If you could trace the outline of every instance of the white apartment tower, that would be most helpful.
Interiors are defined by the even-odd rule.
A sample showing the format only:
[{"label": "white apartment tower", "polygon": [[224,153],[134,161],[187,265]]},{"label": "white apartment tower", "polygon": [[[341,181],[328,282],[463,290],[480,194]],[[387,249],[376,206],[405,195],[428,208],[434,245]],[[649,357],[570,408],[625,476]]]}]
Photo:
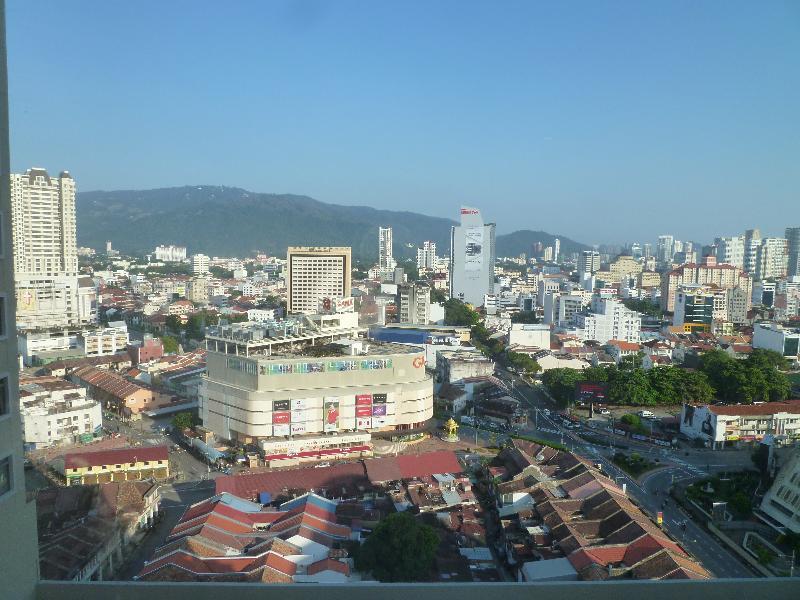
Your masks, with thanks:
[{"label": "white apartment tower", "polygon": [[208,256],[203,254],[193,254],[192,257],[192,265],[191,270],[193,275],[204,275],[209,273],[210,260]]},{"label": "white apartment tower", "polygon": [[674,245],[675,241],[673,235],[662,235],[658,237],[656,251],[656,257],[658,261],[664,264],[668,264],[671,263],[674,255]]},{"label": "white apartment tower", "polygon": [[165,245],[160,245],[155,248],[154,252],[155,260],[162,262],[181,262],[187,259],[187,250],[185,246]]},{"label": "white apartment tower", "polygon": [[10,174],[11,214],[17,305],[17,325],[25,329],[37,329],[75,325],[80,323],[78,308],[78,269],[75,208],[75,182],[66,170],[57,177],[51,177],[43,168],[31,168],[24,174]]},{"label": "white apartment tower", "polygon": [[552,260],[557,263],[559,261],[560,251],[560,240],[559,238],[555,238],[554,243],[553,259]]},{"label": "white apartment tower", "polygon": [[287,312],[295,314],[314,314],[320,311],[320,303],[326,300],[332,301],[351,296],[351,247],[289,247],[287,253]]},{"label": "white apartment tower", "polygon": [[422,247],[417,248],[417,269],[434,269],[437,267],[436,246],[436,242],[428,240],[423,243]]},{"label": "white apartment tower", "polygon": [[716,253],[716,258],[718,263],[727,264],[732,265],[740,269],[744,269],[745,265],[745,236],[735,236],[733,237],[723,237],[715,239]]},{"label": "white apartment tower", "polygon": [[378,267],[381,272],[387,272],[391,271],[395,268],[396,264],[393,258],[393,252],[392,227],[379,227],[378,243],[379,247]]}]

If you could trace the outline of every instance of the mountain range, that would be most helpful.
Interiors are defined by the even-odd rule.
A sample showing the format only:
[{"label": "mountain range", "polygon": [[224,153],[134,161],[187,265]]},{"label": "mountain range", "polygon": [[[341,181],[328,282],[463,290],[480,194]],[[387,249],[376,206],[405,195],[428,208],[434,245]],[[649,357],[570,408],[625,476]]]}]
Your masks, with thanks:
[{"label": "mountain range", "polygon": [[[248,256],[257,250],[274,255],[283,255],[289,245],[352,246],[354,257],[370,262],[377,258],[377,226],[392,226],[395,258],[414,258],[417,246],[426,240],[436,241],[438,255],[448,255],[450,228],[456,221],[409,212],[382,210],[361,206],[347,206],[324,203],[303,195],[255,193],[238,188],[219,186],[186,186],[147,190],[91,191],[78,193],[76,199],[78,244],[103,249],[107,240],[111,240],[114,248],[131,253],[151,252],[158,244],[175,244],[187,247],[189,253],[203,253],[213,256]],[[552,245],[555,236],[542,231],[522,230],[496,237],[496,256],[515,256],[521,253],[530,254],[533,243]],[[559,235],[561,242],[561,252],[567,254],[587,249],[584,245]]]}]

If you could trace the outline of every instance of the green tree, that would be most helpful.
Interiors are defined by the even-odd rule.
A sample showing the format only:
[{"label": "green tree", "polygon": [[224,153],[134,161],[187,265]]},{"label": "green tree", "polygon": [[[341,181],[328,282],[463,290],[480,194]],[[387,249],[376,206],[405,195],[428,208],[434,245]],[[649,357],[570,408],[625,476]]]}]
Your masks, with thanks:
[{"label": "green tree", "polygon": [[560,368],[547,370],[542,377],[543,382],[557,402],[562,407],[567,406],[573,402],[575,396],[576,384],[582,380],[582,372],[576,369]]},{"label": "green tree", "polygon": [[534,311],[521,311],[516,313],[511,316],[511,323],[534,324],[538,324],[540,320]]},{"label": "green tree", "polygon": [[445,323],[448,325],[473,327],[480,322],[480,315],[458,299],[451,298],[445,302]]},{"label": "green tree", "polygon": [[647,376],[648,382],[655,396],[657,403],[671,405],[678,404],[681,398],[680,391],[682,381],[680,372],[674,367],[664,366],[666,367],[654,367],[647,372]]},{"label": "green tree", "polygon": [[443,303],[447,302],[448,298],[447,293],[441,289],[431,288],[430,299],[431,303]]},{"label": "green tree", "polygon": [[623,300],[623,303],[629,310],[633,310],[644,314],[658,318],[663,317],[663,312],[658,304],[646,299],[631,298]]},{"label": "green tree", "polygon": [[709,404],[714,398],[714,390],[709,383],[708,378],[703,372],[673,367],[668,367],[678,373],[679,379],[678,397],[681,403],[688,403]]},{"label": "green tree", "polygon": [[637,415],[633,414],[624,414],[620,419],[621,422],[626,424],[632,427],[637,430],[642,428],[641,418]]},{"label": "green tree", "polygon": [[422,523],[406,511],[389,515],[379,523],[356,553],[355,561],[357,570],[369,572],[380,582],[414,582],[427,580],[432,569],[436,550],[439,542],[434,529],[428,525]]},{"label": "green tree", "polygon": [[621,370],[628,370],[641,369],[643,364],[643,357],[641,353],[637,353],[624,356],[620,359],[618,367]]},{"label": "green tree", "polygon": [[636,406],[656,405],[656,396],[651,387],[646,374],[642,369],[637,370],[627,371],[620,370],[609,384],[609,398],[612,403]]},{"label": "green tree", "polygon": [[526,374],[533,375],[542,369],[537,362],[532,358],[525,354],[513,352],[508,352],[507,357],[508,363],[515,368],[525,372]]},{"label": "green tree", "polygon": [[168,315],[165,320],[165,324],[167,329],[175,333],[179,333],[184,327],[179,316],[175,315]]},{"label": "green tree", "polygon": [[172,420],[172,425],[177,429],[181,431],[185,429],[193,427],[196,423],[194,415],[189,411],[177,413]]},{"label": "green tree", "polygon": [[178,342],[176,338],[172,336],[165,335],[161,338],[165,354],[174,354],[178,352]]}]

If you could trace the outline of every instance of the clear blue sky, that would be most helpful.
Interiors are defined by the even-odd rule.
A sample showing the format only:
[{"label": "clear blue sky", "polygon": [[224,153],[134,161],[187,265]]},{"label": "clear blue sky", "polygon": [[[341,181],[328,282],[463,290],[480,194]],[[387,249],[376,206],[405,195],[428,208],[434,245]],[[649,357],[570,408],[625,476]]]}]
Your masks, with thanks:
[{"label": "clear blue sky", "polygon": [[190,184],[224,184],[258,191],[306,194],[327,202],[409,210],[456,218],[458,204],[476,205],[504,232],[522,228],[543,229],[589,243],[647,241],[664,232],[699,241],[757,226],[765,233],[781,233],[786,225],[800,226],[800,2],[547,2],[350,2],[57,1],[7,0],[13,170],[42,165],[52,172],[70,169],[82,190],[146,188]]}]

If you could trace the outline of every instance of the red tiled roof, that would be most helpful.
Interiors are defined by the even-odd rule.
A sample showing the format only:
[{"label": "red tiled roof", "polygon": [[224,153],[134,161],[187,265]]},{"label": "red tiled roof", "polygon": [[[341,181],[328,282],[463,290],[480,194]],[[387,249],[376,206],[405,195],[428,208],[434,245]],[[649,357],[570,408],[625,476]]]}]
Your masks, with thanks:
[{"label": "red tiled roof", "polygon": [[800,414],[800,399],[795,399],[782,402],[770,402],[761,404],[743,405],[712,405],[708,407],[710,411],[717,415],[732,416],[746,416],[771,415],[783,412],[796,414]]},{"label": "red tiled roof", "polygon": [[167,446],[144,446],[133,448],[126,448],[93,452],[69,453],[65,455],[65,469],[77,468],[88,466],[97,466],[128,463],[136,461],[147,461],[168,460],[169,456]]},{"label": "red tiled roof", "polygon": [[618,348],[623,351],[637,351],[642,347],[638,344],[629,342],[622,340],[611,339],[613,340],[608,341],[606,345],[614,346]]},{"label": "red tiled roof", "polygon": [[218,477],[216,481],[216,493],[228,492],[242,498],[255,498],[261,492],[268,492],[274,497],[288,490],[328,490],[331,496],[348,496],[369,487],[362,463],[346,463],[321,469],[311,467],[264,473]]},{"label": "red tiled roof", "polygon": [[445,450],[418,454],[400,455],[396,457],[387,457],[364,460],[369,480],[373,483],[377,483],[430,476],[434,474],[457,474],[463,472],[463,468],[459,462],[454,452]]},{"label": "red tiled roof", "polygon": [[330,570],[336,571],[349,576],[349,566],[345,563],[329,558],[311,564],[307,568],[307,575],[313,575],[323,571]]}]

